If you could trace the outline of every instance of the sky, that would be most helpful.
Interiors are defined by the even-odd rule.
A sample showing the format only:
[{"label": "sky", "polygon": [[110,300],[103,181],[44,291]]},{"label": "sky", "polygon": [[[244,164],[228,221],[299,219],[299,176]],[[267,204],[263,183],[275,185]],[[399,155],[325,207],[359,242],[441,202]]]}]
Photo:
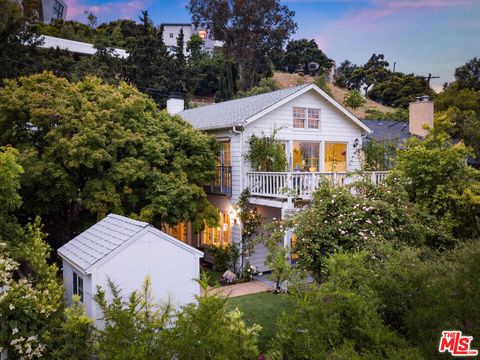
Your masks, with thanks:
[{"label": "sky", "polygon": [[[359,65],[364,64],[373,53],[383,53],[393,70],[393,63],[397,71],[427,76],[429,72],[441,78],[432,80],[432,86],[437,90],[441,89],[443,83],[452,81],[455,68],[480,55],[480,0],[289,0],[281,2],[295,12],[295,19],[299,28],[292,38],[297,39],[303,38],[314,39],[322,50],[339,65],[345,58]],[[67,18],[86,22],[85,10],[97,15],[99,23],[120,18],[124,18],[137,20],[142,10],[148,10],[151,17],[156,24],[164,22],[190,22],[190,15],[186,9],[187,0],[67,0]]]}]

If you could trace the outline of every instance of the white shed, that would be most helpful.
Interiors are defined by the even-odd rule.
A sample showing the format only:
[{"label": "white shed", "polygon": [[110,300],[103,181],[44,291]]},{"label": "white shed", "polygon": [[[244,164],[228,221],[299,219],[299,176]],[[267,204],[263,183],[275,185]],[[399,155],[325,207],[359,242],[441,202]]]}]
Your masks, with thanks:
[{"label": "white shed", "polygon": [[121,290],[125,298],[140,288],[147,275],[150,276],[153,294],[157,303],[164,303],[168,301],[175,306],[191,303],[200,292],[199,284],[194,280],[200,278],[200,258],[204,256],[202,252],[186,244],[155,228],[149,224],[118,215],[111,214],[88,229],[58,249],[58,253],[63,260],[63,274],[66,291],[66,298],[67,304],[71,304],[72,295],[76,294],[80,296],[86,308],[87,315],[97,321],[97,325],[101,324],[102,313],[93,299],[98,285],[107,291],[107,282],[110,278]]}]

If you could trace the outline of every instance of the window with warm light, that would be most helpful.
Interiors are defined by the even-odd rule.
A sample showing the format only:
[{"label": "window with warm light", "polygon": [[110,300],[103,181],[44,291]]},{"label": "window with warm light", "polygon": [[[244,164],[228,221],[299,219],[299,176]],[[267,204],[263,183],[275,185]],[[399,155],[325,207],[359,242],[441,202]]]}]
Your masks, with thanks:
[{"label": "window with warm light", "polygon": [[325,143],[325,155],[324,170],[327,172],[345,172],[347,169],[347,145],[344,143]]},{"label": "window with warm light", "polygon": [[229,214],[220,212],[220,225],[217,227],[210,227],[206,225],[203,234],[202,241],[203,245],[219,247],[224,247],[230,244],[231,234],[231,227],[230,216]]},{"label": "window with warm light", "polygon": [[164,231],[171,236],[183,242],[186,242],[186,230],[185,223],[180,223],[178,224],[173,226],[167,225],[164,226]]},{"label": "window with warm light", "polygon": [[293,171],[310,172],[319,172],[320,148],[320,142],[311,142],[293,141]]},{"label": "window with warm light", "polygon": [[290,243],[291,253],[291,258],[292,262],[296,262],[298,260],[299,256],[298,252],[296,248],[297,242],[297,238],[296,234],[292,234],[291,237]]}]

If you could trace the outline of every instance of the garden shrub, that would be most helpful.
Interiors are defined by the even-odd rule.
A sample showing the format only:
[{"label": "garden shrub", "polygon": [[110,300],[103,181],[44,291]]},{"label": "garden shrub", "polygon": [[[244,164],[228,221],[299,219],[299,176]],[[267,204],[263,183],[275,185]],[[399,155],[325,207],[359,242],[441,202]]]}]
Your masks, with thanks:
[{"label": "garden shrub", "polygon": [[425,358],[437,358],[438,342],[443,329],[457,329],[469,334],[477,334],[480,330],[480,307],[478,273],[480,269],[480,244],[477,240],[463,244],[456,249],[439,254],[428,250],[408,247],[397,249],[385,242],[374,251],[336,254],[326,261],[329,272],[327,285],[339,290],[351,292],[375,305],[376,311],[386,326],[408,341],[412,345],[421,350]]},{"label": "garden shrub", "polygon": [[[405,150],[397,152],[395,174],[404,178],[405,188],[411,201],[422,207],[423,211],[437,218],[442,231],[458,239],[473,238],[480,235],[480,172],[467,164],[466,160],[469,156],[473,156],[473,152],[461,142],[455,144],[446,131],[453,125],[446,114],[441,114],[435,118],[436,126],[423,140],[413,137],[405,143]],[[455,244],[451,242],[443,244],[438,244],[438,247],[451,247]]]},{"label": "garden shrub", "polygon": [[324,265],[325,259],[339,250],[351,251],[369,248],[374,248],[379,241],[387,240],[393,243],[410,243],[419,245],[424,243],[426,237],[434,231],[418,221],[419,214],[415,206],[408,201],[407,195],[393,179],[391,185],[381,185],[375,186],[366,182],[359,182],[347,187],[331,187],[328,183],[323,183],[315,194],[311,206],[301,213],[285,226],[294,228],[298,239],[296,248],[299,258],[298,262],[299,266],[312,272],[318,281],[325,277]]},{"label": "garden shrub", "polygon": [[386,326],[376,312],[375,305],[370,300],[351,291],[335,288],[328,283],[317,287],[312,287],[300,296],[296,297],[295,304],[290,313],[283,313],[277,325],[277,333],[272,343],[272,359],[325,359],[329,358],[344,359],[358,358],[375,359],[421,359],[420,353],[409,345]]}]

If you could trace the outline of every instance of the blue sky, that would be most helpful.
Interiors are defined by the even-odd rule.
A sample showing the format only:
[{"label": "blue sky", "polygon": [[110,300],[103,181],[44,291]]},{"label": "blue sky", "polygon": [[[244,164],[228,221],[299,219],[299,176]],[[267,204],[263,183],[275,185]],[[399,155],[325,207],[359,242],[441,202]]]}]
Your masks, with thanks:
[{"label": "blue sky", "polygon": [[[296,13],[295,19],[298,24],[298,32],[292,37],[315,39],[322,50],[339,64],[346,58],[357,64],[364,64],[372,53],[383,53],[392,66],[396,61],[396,70],[423,75],[430,73],[442,77],[431,82],[438,90],[445,81],[452,81],[454,69],[475,56],[480,56],[480,0],[293,0],[281,1]],[[141,0],[66,0],[68,5],[67,18],[85,21],[84,10],[93,11],[99,17],[99,22],[122,18],[137,19],[142,9],[148,10],[155,23],[168,22],[187,22],[191,19],[186,7],[187,1]]]}]

